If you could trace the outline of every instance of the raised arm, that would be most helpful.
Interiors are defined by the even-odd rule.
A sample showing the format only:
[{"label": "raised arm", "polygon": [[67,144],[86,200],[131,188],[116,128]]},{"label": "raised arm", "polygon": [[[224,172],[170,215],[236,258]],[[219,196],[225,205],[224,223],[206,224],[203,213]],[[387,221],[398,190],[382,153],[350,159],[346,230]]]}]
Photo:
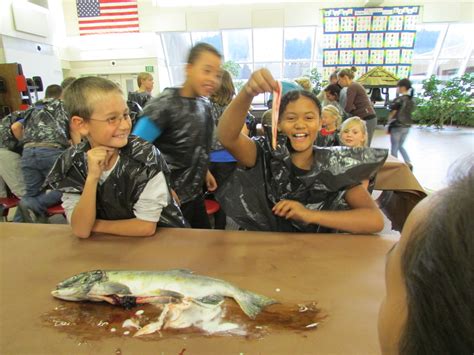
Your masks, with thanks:
[{"label": "raised arm", "polygon": [[239,163],[247,167],[253,167],[256,162],[257,153],[255,143],[246,135],[241,132],[250,106],[253,99],[256,95],[265,92],[271,92],[278,89],[277,83],[267,69],[263,68],[253,73],[248,81],[236,97],[230,104],[224,112],[219,121],[218,128],[218,139],[223,145],[235,158]]}]

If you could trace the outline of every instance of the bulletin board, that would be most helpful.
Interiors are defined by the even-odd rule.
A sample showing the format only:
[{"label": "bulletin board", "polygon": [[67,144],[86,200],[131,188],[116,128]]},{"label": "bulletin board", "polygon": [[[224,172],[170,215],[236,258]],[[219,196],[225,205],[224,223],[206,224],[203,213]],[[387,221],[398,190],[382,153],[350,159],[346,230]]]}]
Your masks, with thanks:
[{"label": "bulletin board", "polygon": [[341,8],[323,9],[323,76],[326,80],[336,68],[357,67],[357,76],[362,75],[374,67],[380,66],[401,78],[409,76],[411,70],[419,11],[419,6],[402,6],[398,7],[356,8]]}]

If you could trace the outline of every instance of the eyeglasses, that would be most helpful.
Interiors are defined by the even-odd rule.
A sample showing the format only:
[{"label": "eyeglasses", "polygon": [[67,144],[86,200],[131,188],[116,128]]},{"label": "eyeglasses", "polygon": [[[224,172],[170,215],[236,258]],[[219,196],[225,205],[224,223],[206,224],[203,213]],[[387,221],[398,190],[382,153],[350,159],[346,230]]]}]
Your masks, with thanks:
[{"label": "eyeglasses", "polygon": [[131,119],[131,118],[130,114],[124,114],[123,116],[117,117],[108,118],[105,120],[89,118],[89,120],[97,121],[102,122],[106,122],[111,126],[119,126],[123,119],[124,120],[130,121]]}]

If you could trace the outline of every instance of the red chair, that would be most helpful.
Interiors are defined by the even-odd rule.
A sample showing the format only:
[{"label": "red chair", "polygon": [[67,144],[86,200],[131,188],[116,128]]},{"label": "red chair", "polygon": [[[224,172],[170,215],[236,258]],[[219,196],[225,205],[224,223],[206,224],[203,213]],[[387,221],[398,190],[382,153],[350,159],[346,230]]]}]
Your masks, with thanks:
[{"label": "red chair", "polygon": [[61,203],[58,204],[47,208],[47,217],[51,217],[51,216],[60,214],[64,216],[65,219],[66,217],[65,211],[64,209],[61,204]]},{"label": "red chair", "polygon": [[20,199],[14,195],[4,198],[0,198],[0,205],[2,209],[2,220],[6,222],[10,207],[11,208],[17,207],[19,203]]},{"label": "red chair", "polygon": [[220,205],[217,201],[208,199],[205,199],[205,203],[206,211],[208,215],[212,215],[218,211],[220,210]]}]

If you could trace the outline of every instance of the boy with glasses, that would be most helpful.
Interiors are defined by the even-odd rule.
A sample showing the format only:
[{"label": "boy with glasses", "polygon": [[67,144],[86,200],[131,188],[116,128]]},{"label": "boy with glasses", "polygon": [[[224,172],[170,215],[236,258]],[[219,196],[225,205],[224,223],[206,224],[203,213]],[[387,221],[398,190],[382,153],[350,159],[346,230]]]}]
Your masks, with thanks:
[{"label": "boy with glasses", "polygon": [[151,144],[135,136],[130,136],[131,126],[129,111],[120,88],[109,80],[97,77],[86,77],[75,80],[64,93],[64,103],[70,117],[72,127],[87,139],[80,144],[67,150],[56,163],[46,181],[50,186],[63,192],[63,205],[74,234],[79,237],[86,238],[93,232],[98,232],[129,236],[146,236],[153,235],[157,226],[182,227],[186,225],[180,210],[172,196],[168,181],[169,170],[158,149]]}]

